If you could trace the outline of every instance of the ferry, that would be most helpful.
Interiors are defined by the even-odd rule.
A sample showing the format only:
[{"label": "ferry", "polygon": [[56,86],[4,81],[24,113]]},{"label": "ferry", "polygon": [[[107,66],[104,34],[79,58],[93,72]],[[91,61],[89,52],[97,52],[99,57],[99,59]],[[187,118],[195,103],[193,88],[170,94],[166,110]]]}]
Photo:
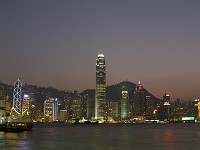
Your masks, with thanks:
[{"label": "ferry", "polygon": [[18,132],[27,131],[31,131],[33,127],[33,121],[28,118],[22,117],[16,118],[9,116],[4,119],[6,120],[2,120],[0,126],[0,131],[9,132]]},{"label": "ferry", "polygon": [[32,123],[18,122],[8,122],[4,124],[1,126],[1,127],[0,131],[9,132],[18,132],[27,131],[31,131],[32,129],[33,124]]}]

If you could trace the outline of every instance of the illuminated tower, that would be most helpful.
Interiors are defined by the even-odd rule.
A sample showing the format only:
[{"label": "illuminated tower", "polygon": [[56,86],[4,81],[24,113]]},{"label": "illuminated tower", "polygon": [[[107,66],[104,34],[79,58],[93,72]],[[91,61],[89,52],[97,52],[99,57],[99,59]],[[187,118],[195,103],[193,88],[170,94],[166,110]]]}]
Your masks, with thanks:
[{"label": "illuminated tower", "polygon": [[106,98],[106,70],[105,59],[103,54],[99,54],[97,57],[96,62],[96,83],[95,106],[95,118],[98,119],[107,119],[107,115]]},{"label": "illuminated tower", "polygon": [[170,119],[170,95],[167,93],[166,92],[163,96],[163,101],[165,116],[164,120],[165,120],[169,121]]},{"label": "illuminated tower", "polygon": [[169,106],[170,104],[170,95],[167,93],[166,92],[163,96],[163,105],[165,106]]},{"label": "illuminated tower", "polygon": [[121,106],[121,119],[127,119],[128,115],[128,90],[127,92],[124,88],[125,88],[123,85],[122,89],[123,87],[122,93]]},{"label": "illuminated tower", "polygon": [[44,101],[44,115],[45,121],[50,122],[57,121],[58,107],[58,103],[57,98],[53,99],[55,98],[49,98],[49,99]]},{"label": "illuminated tower", "polygon": [[137,85],[136,83],[136,88],[134,92],[134,112],[136,116],[142,116],[146,115],[146,98],[145,91],[143,87],[143,84],[141,84],[140,80]]},{"label": "illuminated tower", "polygon": [[30,113],[30,96],[28,94],[24,94],[23,96],[22,103],[22,114],[25,115],[29,115]]},{"label": "illuminated tower", "polygon": [[20,80],[18,79],[14,84],[13,100],[12,111],[11,111],[12,113],[16,113],[19,114],[17,115],[22,114],[22,84]]}]

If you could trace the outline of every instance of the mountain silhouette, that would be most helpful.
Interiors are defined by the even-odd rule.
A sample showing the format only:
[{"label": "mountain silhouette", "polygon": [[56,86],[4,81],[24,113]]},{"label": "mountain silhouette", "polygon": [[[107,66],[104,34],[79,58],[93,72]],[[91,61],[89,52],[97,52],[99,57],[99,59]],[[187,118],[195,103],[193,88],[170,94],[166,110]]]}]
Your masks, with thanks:
[{"label": "mountain silhouette", "polygon": [[[122,90],[124,90],[128,91],[129,99],[134,99],[134,92],[136,88],[136,84],[129,81],[123,81],[119,83],[113,85],[107,86],[106,91],[106,99],[109,101],[117,101],[121,100],[122,94]],[[83,91],[81,94],[85,95],[86,94],[90,95],[91,98],[95,99],[95,89],[90,89]],[[145,89],[144,88],[145,92],[145,95],[152,96],[156,104],[157,103],[161,101],[159,98],[157,98],[152,94]]]}]

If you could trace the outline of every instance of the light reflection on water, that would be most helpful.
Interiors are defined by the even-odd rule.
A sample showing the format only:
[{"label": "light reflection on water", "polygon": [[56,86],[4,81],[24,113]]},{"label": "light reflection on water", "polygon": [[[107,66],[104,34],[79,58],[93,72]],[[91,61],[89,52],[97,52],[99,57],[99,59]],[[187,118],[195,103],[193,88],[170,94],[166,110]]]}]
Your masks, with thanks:
[{"label": "light reflection on water", "polygon": [[162,149],[167,150],[192,149],[196,149],[200,148],[200,124],[110,124],[88,125],[73,125],[56,123],[54,124],[34,124],[34,129],[30,132],[12,133],[8,133],[0,132],[0,150],[38,150],[47,150],[55,149],[60,150],[60,149],[73,150],[113,150],[120,150],[147,149],[158,150]]},{"label": "light reflection on water", "polygon": [[30,149],[31,143],[31,141],[28,136],[29,136],[29,133],[27,132],[16,133],[8,132],[0,132],[0,149],[2,150],[6,149],[5,150],[9,149],[10,150],[15,150],[15,149],[19,150],[23,150]]}]

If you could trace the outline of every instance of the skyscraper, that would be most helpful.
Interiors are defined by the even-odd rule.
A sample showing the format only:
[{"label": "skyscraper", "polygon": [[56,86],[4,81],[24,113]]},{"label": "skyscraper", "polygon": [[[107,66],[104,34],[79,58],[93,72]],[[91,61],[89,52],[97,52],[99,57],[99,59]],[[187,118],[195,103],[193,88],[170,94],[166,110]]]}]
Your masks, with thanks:
[{"label": "skyscraper", "polygon": [[168,106],[170,105],[170,95],[167,93],[166,92],[163,96],[163,105]]},{"label": "skyscraper", "polygon": [[122,87],[122,91],[121,106],[121,119],[127,119],[128,117],[128,91],[126,91],[124,86]]},{"label": "skyscraper", "polygon": [[96,62],[96,86],[95,103],[95,118],[98,119],[107,119],[107,114],[106,97],[106,70],[105,59],[103,54],[99,54],[97,57]]},{"label": "skyscraper", "polygon": [[49,99],[44,101],[44,115],[45,121],[50,122],[56,121],[57,119],[58,107],[58,103],[57,98],[53,99],[55,98],[49,98]]},{"label": "skyscraper", "polygon": [[168,121],[170,120],[170,95],[167,93],[166,92],[163,96],[163,100],[164,110],[165,114],[164,112],[165,115],[165,118],[164,119]]},{"label": "skyscraper", "polygon": [[140,83],[140,80],[137,85],[136,83],[136,88],[134,92],[134,114],[137,116],[142,116],[146,115],[146,98],[145,91],[143,87],[143,84]]},{"label": "skyscraper", "polygon": [[22,114],[25,115],[29,115],[30,113],[30,96],[28,94],[24,94],[22,100]]},{"label": "skyscraper", "polygon": [[169,121],[170,119],[170,95],[167,93],[166,92],[163,96],[163,100],[161,105],[160,106],[159,111],[158,109],[158,114],[159,120],[165,121]]},{"label": "skyscraper", "polygon": [[14,113],[19,115],[22,114],[22,84],[20,80],[18,79],[14,84],[13,100],[12,110],[11,108],[12,115]]}]

